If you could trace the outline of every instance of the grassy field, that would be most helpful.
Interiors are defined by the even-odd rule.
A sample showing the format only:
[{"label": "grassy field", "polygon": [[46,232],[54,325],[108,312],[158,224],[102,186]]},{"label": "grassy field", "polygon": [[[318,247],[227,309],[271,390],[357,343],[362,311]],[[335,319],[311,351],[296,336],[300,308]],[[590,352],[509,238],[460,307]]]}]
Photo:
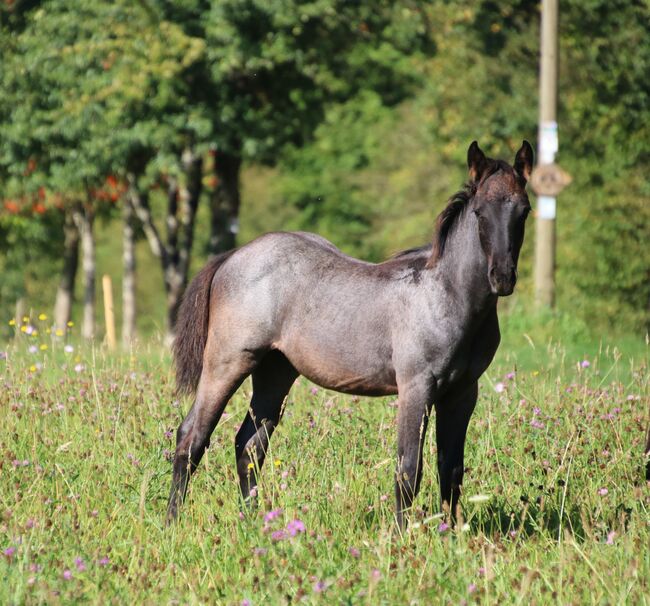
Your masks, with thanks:
[{"label": "grassy field", "polygon": [[423,485],[408,534],[399,537],[392,520],[396,398],[358,399],[319,390],[301,379],[289,396],[284,420],[276,433],[262,478],[259,509],[246,516],[240,514],[234,465],[233,438],[246,409],[251,387],[247,382],[229,406],[195,478],[179,525],[165,529],[163,522],[171,468],[172,435],[189,403],[174,401],[169,356],[153,343],[131,355],[110,356],[101,350],[29,336],[0,348],[0,604],[132,603],[137,604],[472,604],[644,604],[650,602],[650,490],[642,473],[642,454],[650,391],[647,347],[640,342],[627,351],[599,343],[584,347],[540,340],[518,329],[507,335],[498,357],[482,381],[479,402],[468,433],[462,522],[451,530],[439,514],[433,431],[427,437]]}]

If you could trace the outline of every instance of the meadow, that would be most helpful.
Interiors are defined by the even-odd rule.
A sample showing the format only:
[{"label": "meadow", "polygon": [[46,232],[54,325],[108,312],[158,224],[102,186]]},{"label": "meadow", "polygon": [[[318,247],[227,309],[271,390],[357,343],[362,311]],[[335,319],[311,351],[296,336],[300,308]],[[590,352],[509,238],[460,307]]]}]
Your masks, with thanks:
[{"label": "meadow", "polygon": [[650,491],[643,474],[643,447],[650,391],[648,346],[640,340],[627,347],[593,342],[585,346],[532,336],[518,329],[506,334],[497,358],[482,379],[479,400],[468,434],[462,520],[452,529],[439,512],[434,431],[427,436],[423,485],[407,533],[401,537],[394,526],[393,504],[396,398],[355,398],[327,392],[300,378],[288,398],[284,420],[275,434],[260,485],[258,510],[241,514],[234,463],[234,437],[251,393],[248,381],[231,402],[192,483],[180,522],[169,529],[163,525],[176,427],[190,403],[174,396],[170,354],[155,340],[128,353],[110,354],[102,347],[47,337],[44,322],[33,322],[39,334],[23,335],[0,348],[0,603],[5,604],[202,604],[251,605],[274,604],[644,604],[650,602]]}]

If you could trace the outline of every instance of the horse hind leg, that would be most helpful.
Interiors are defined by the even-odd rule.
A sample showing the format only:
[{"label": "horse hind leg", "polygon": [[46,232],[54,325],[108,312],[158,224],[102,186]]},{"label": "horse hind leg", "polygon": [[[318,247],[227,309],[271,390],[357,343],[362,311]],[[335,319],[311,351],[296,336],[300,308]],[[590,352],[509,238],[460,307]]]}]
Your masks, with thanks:
[{"label": "horse hind leg", "polygon": [[209,445],[210,437],[221,417],[227,403],[246,377],[251,373],[257,362],[254,356],[247,352],[243,352],[227,360],[223,359],[212,362],[205,365],[200,379],[194,404],[177,431],[177,442],[173,465],[172,481],[167,513],[167,522],[169,523],[176,519],[180,507],[186,494],[190,476],[196,469],[205,451]]},{"label": "horse hind leg", "polygon": [[245,504],[251,504],[254,500],[259,473],[264,463],[270,439],[282,416],[284,400],[299,373],[295,369],[281,351],[274,350],[269,352],[252,374],[253,386],[253,395],[249,409],[235,439],[235,453],[241,493]]}]

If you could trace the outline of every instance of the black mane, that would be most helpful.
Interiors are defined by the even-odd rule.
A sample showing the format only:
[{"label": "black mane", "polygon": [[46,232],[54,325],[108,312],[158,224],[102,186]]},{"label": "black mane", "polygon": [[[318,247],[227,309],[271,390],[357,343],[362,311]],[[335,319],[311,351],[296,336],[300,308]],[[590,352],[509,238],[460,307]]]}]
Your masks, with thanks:
[{"label": "black mane", "polygon": [[488,158],[486,166],[479,181],[470,181],[465,184],[462,190],[455,193],[449,200],[446,206],[437,218],[435,231],[432,246],[432,253],[427,263],[427,267],[433,267],[439,259],[443,256],[446,242],[448,236],[460,217],[468,206],[468,204],[475,195],[479,185],[488,178],[500,170],[512,170],[510,166],[504,161],[500,160],[496,160]]}]

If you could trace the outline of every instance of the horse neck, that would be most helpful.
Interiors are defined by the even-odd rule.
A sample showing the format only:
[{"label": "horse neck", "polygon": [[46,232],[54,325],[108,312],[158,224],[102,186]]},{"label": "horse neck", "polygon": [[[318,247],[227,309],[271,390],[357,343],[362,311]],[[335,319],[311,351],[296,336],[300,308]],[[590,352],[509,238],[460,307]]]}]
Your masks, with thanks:
[{"label": "horse neck", "polygon": [[486,311],[496,306],[497,297],[492,293],[488,279],[488,262],[480,243],[478,232],[477,219],[467,208],[457,219],[457,223],[448,234],[443,255],[436,264],[435,275],[442,280],[448,290],[455,299],[456,307],[459,318],[470,320],[475,317],[482,317]]}]

